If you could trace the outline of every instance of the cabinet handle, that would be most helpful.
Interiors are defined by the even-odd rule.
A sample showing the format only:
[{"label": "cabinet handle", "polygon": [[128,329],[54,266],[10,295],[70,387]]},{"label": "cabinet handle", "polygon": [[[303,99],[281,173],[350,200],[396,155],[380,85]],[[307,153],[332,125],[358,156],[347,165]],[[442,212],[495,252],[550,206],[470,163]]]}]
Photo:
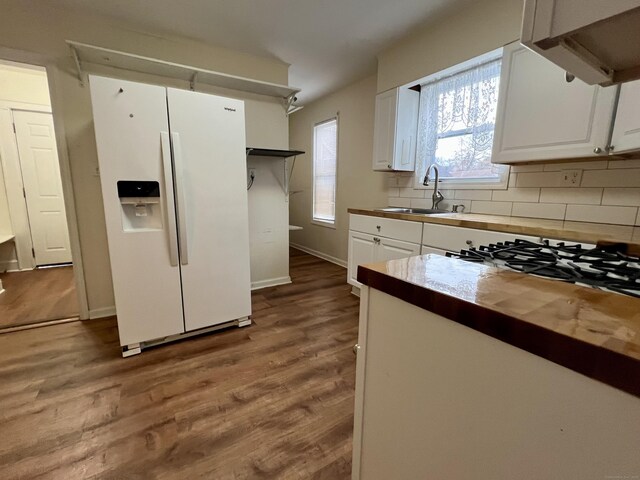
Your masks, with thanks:
[{"label": "cabinet handle", "polygon": [[380,238],[376,237],[373,238],[374,242],[375,243],[380,243]]},{"label": "cabinet handle", "polygon": [[603,148],[597,147],[595,148],[594,148],[593,152],[596,154],[601,154],[603,150],[601,149]]}]

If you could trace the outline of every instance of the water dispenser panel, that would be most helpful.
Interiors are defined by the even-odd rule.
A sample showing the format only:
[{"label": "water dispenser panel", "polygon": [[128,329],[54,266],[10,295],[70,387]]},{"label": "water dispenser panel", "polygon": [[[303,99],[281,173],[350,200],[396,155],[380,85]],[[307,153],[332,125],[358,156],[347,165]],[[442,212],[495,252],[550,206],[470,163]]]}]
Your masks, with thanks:
[{"label": "water dispenser panel", "polygon": [[163,226],[160,196],[159,182],[155,181],[129,181],[121,180],[117,182],[118,196],[121,204],[122,222],[123,230],[128,232],[162,230]]}]

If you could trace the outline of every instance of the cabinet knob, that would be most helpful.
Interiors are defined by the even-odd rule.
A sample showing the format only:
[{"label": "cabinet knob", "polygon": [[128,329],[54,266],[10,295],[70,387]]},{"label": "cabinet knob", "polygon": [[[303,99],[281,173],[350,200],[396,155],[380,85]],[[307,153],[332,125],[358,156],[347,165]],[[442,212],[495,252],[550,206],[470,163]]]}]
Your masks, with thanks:
[{"label": "cabinet knob", "polygon": [[593,152],[596,154],[601,154],[603,152],[602,148],[598,147],[594,148]]},{"label": "cabinet knob", "polygon": [[473,245],[473,241],[471,240],[466,240],[466,242],[465,242],[467,246],[472,247]]},{"label": "cabinet knob", "polygon": [[361,348],[359,344],[355,344],[353,347],[353,351],[354,355],[357,355],[359,350],[361,349],[359,348]]},{"label": "cabinet knob", "polygon": [[380,238],[376,237],[373,238],[374,242],[375,243],[380,243]]},{"label": "cabinet knob", "polygon": [[392,169],[392,165],[390,164],[387,165],[388,169]]},{"label": "cabinet knob", "polygon": [[574,81],[576,76],[568,72],[565,72],[565,81],[568,83],[570,83]]}]

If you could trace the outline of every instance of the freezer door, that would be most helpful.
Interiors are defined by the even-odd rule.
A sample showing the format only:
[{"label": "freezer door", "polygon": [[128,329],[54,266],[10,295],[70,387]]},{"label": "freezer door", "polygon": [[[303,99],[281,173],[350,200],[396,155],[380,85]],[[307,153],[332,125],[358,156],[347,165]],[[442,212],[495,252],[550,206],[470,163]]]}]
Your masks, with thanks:
[{"label": "freezer door", "polygon": [[251,312],[248,213],[246,174],[244,102],[237,100],[171,88],[168,91],[169,114],[175,170],[181,271],[186,331],[194,330],[248,316]]},{"label": "freezer door", "polygon": [[[91,94],[111,267],[121,346],[184,332],[180,277],[178,262],[174,198],[166,92],[164,87],[142,84],[90,75]],[[98,221],[96,231],[101,230]]]}]

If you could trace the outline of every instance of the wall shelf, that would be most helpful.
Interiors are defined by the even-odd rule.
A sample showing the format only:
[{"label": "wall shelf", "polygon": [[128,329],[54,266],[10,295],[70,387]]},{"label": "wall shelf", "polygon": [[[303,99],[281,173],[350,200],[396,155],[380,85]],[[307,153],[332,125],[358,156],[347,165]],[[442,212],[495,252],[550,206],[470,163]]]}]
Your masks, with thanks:
[{"label": "wall shelf", "polygon": [[[304,151],[294,150],[283,150],[246,147],[246,153],[247,157],[250,156],[275,157],[284,159],[284,190],[286,197],[286,201],[288,202],[290,193],[289,189],[290,185],[290,181],[295,165],[296,156],[306,153]],[[293,157],[290,168],[288,168],[288,163],[287,158]]]},{"label": "wall shelf", "polygon": [[190,83],[191,89],[195,90],[197,84],[203,84],[280,98],[284,100],[285,109],[289,110],[292,106],[296,96],[300,89],[268,82],[236,76],[186,65],[179,64],[82,43],[67,40],[75,62],[80,82],[84,84],[85,69],[89,65],[102,65],[124,70],[150,74],[186,81]]}]

